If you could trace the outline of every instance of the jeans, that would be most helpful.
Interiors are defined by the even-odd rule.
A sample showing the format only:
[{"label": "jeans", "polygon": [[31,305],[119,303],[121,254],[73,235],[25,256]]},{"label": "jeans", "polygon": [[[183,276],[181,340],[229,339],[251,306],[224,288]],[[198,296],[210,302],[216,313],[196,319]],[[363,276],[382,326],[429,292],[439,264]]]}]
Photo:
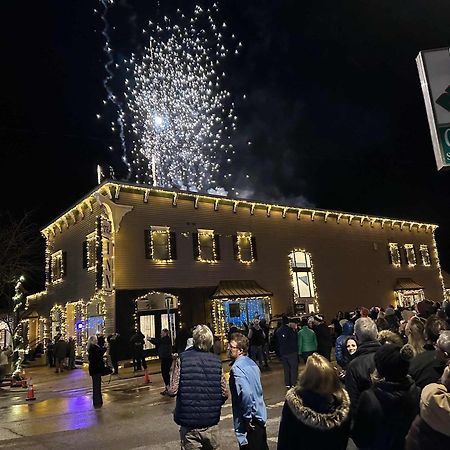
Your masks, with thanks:
[{"label": "jeans", "polygon": [[220,444],[218,438],[218,424],[210,427],[204,428],[192,429],[185,427],[181,426],[180,430],[181,450],[198,450],[202,449],[207,450],[220,450]]}]

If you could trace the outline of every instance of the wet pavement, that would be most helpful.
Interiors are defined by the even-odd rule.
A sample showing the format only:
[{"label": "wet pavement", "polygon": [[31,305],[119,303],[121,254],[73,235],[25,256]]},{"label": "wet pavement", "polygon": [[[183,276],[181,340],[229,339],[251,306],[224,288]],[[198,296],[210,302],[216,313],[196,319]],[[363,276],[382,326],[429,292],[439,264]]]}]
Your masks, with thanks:
[{"label": "wet pavement", "polygon": [[[150,384],[145,384],[144,372],[134,373],[132,367],[119,369],[119,376],[106,376],[102,378],[103,408],[97,410],[92,407],[91,382],[86,366],[57,374],[49,367],[35,367],[26,370],[26,377],[32,377],[35,400],[27,401],[27,388],[0,388],[0,448],[29,449],[76,449],[80,448],[99,449],[179,449],[178,427],[173,421],[174,399],[159,395],[163,387],[158,360],[149,363]],[[262,380],[269,418],[267,427],[270,449],[275,449],[279,422],[285,391],[281,365],[278,360],[272,360],[272,370],[262,372]],[[238,448],[232,428],[231,403],[229,399],[223,407],[219,426],[223,450]],[[223,365],[226,374],[229,369],[229,363],[224,360]]]}]

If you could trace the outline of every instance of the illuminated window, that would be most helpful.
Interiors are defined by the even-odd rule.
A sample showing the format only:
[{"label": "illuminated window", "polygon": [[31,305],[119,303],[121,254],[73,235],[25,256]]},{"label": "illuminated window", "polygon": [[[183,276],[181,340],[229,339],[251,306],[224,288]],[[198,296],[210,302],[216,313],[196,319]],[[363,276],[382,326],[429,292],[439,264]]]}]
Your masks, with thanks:
[{"label": "illuminated window", "polygon": [[430,258],[428,246],[424,244],[421,244],[420,247],[420,252],[422,263],[425,266],[431,266],[431,260]]},{"label": "illuminated window", "polygon": [[146,257],[155,261],[162,262],[172,261],[176,259],[176,242],[175,233],[170,231],[169,227],[152,226],[150,230],[146,230],[145,236],[146,240],[145,245]]},{"label": "illuminated window", "polygon": [[388,245],[389,251],[390,263],[396,267],[400,267],[401,265],[401,260],[400,256],[399,247],[397,243],[389,243]]},{"label": "illuminated window", "polygon": [[95,269],[96,261],[96,234],[97,233],[93,232],[86,237],[86,241],[84,241],[83,246],[83,268],[90,270]]},{"label": "illuminated window", "polygon": [[51,255],[51,274],[50,279],[52,283],[56,283],[61,282],[64,276],[65,272],[65,254],[61,249]]},{"label": "illuminated window", "polygon": [[214,234],[214,230],[207,230],[199,229],[197,233],[193,233],[193,240],[194,256],[196,260],[203,262],[215,262],[220,259],[219,246],[219,236]]},{"label": "illuminated window", "polygon": [[236,236],[233,236],[234,242],[235,259],[245,264],[250,264],[256,260],[256,244],[255,239],[250,232],[238,232]]},{"label": "illuminated window", "polygon": [[413,267],[416,265],[416,257],[413,244],[405,244],[404,246],[406,257],[406,261],[407,259],[408,266]]},{"label": "illuminated window", "polygon": [[294,300],[301,298],[310,298],[315,297],[315,291],[312,265],[310,255],[308,252],[301,250],[295,250],[289,254],[289,257],[292,283],[294,291]]}]

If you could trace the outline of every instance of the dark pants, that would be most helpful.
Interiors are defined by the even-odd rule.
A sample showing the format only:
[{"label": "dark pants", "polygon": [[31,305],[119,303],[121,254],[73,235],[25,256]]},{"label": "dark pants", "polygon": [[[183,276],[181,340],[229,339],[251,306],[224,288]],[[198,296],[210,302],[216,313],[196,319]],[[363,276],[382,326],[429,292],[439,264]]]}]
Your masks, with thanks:
[{"label": "dark pants", "polygon": [[117,355],[112,355],[110,354],[111,363],[113,368],[113,372],[114,374],[118,374],[118,362]]},{"label": "dark pants", "polygon": [[101,376],[102,375],[98,374],[96,375],[92,375],[93,396],[93,403],[94,407],[101,407],[103,403],[101,389]]},{"label": "dark pants", "polygon": [[133,362],[134,370],[137,371],[142,369],[143,368],[144,370],[147,369],[147,366],[143,352],[138,352],[134,354],[133,358]]},{"label": "dark pants", "polygon": [[168,358],[161,358],[161,369],[162,377],[166,386],[170,386],[170,371],[172,363],[172,357]]},{"label": "dark pants", "polygon": [[286,386],[295,386],[297,382],[298,372],[298,353],[289,353],[291,354],[282,355],[281,358],[284,370],[284,377]]},{"label": "dark pants", "polygon": [[307,360],[309,357],[310,356],[314,353],[314,351],[311,351],[307,352],[302,352],[301,356],[305,363],[306,365]]},{"label": "dark pants", "polygon": [[248,443],[244,445],[239,446],[240,450],[269,450],[267,442],[267,437],[266,430],[265,426],[258,423],[254,423],[255,427],[253,431],[247,433],[247,439]]}]

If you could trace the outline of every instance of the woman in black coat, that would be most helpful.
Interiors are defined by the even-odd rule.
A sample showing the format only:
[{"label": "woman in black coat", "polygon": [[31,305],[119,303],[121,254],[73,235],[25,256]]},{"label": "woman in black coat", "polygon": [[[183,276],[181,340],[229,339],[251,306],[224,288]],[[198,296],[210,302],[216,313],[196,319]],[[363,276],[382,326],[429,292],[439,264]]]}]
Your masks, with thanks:
[{"label": "woman in black coat", "polygon": [[287,392],[280,423],[277,450],[297,450],[301,448],[319,450],[346,450],[350,431],[350,400],[347,392],[340,382],[336,371],[329,361],[317,353],[313,353],[307,360],[305,368],[299,377],[297,385]]},{"label": "woman in black coat", "polygon": [[103,403],[101,391],[101,378],[104,373],[104,364],[103,357],[105,349],[98,345],[96,336],[90,336],[88,340],[87,347],[88,358],[89,364],[89,374],[92,378],[93,396],[93,404],[94,408],[101,408]]}]

